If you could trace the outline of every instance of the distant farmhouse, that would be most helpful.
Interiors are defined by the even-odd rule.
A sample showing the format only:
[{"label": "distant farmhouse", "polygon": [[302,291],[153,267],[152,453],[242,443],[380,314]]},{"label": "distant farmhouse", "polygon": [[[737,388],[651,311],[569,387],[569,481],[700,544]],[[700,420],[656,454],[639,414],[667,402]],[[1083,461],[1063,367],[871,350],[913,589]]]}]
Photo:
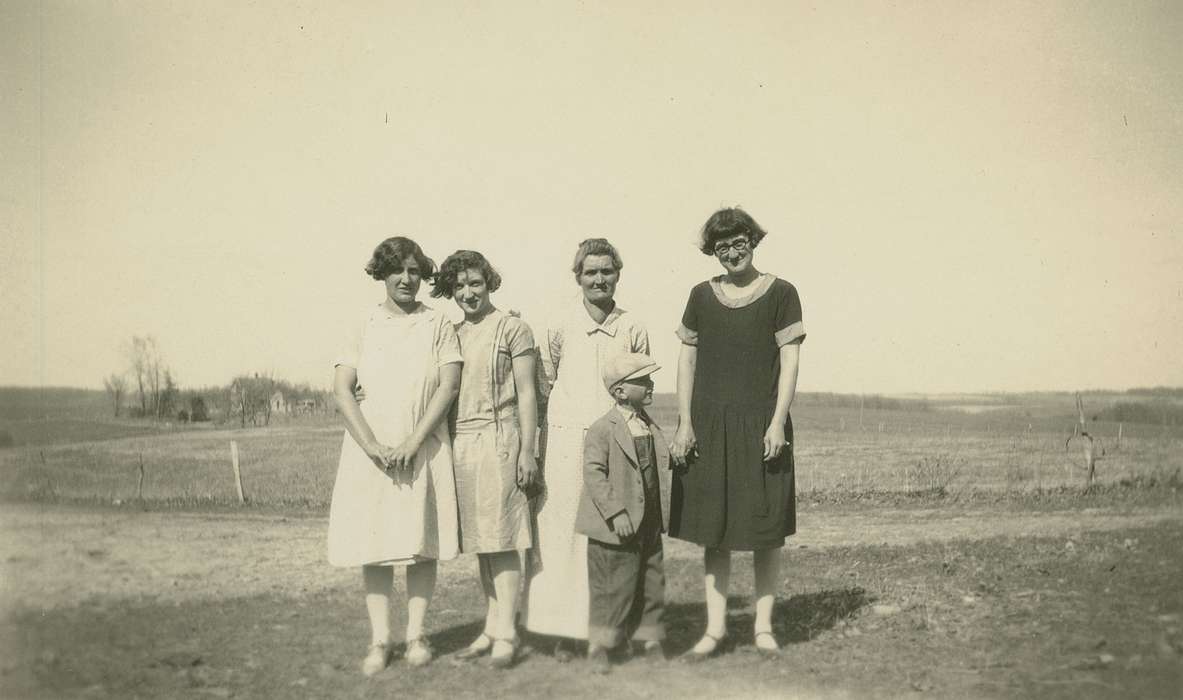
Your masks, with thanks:
[{"label": "distant farmhouse", "polygon": [[271,396],[269,400],[270,408],[271,413],[285,415],[290,413],[290,406],[282,391],[276,390]]}]

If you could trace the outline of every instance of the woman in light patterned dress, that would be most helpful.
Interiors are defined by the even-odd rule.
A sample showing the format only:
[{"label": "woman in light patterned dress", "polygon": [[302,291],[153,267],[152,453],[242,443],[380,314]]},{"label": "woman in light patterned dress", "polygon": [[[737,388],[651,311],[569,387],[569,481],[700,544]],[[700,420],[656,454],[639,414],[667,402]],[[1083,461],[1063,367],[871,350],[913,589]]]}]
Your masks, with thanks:
[{"label": "woman in light patterned dress", "polygon": [[[394,567],[405,567],[407,592],[406,660],[415,667],[432,661],[432,651],[423,634],[424,617],[435,587],[437,560],[453,559],[458,553],[456,505],[451,448],[445,418],[459,391],[462,357],[453,324],[442,314],[415,300],[423,278],[432,274],[434,265],[415,242],[401,236],[384,240],[375,250],[365,272],[385,284],[386,299],[359,318],[335,363],[334,394],[347,428],[333,493],[328,530],[328,557],[332,566],[362,567],[372,639],[361,669],[368,676],[383,670],[391,661],[390,610]],[[359,383],[365,386],[366,400],[361,407],[352,392]]]},{"label": "woman in light patterned dress", "polygon": [[521,552],[532,546],[530,506],[527,495],[538,471],[535,456],[537,426],[536,375],[536,343],[528,324],[493,307],[489,295],[500,287],[501,277],[480,252],[461,250],[444,260],[433,284],[432,297],[451,297],[466,316],[456,327],[464,361],[459,396],[451,417],[461,551],[478,555],[481,586],[488,602],[484,631],[455,657],[469,661],[490,652],[493,667],[504,668],[513,664],[517,643],[515,622],[521,579]]},{"label": "woman in light patterned dress", "polygon": [[612,406],[612,399],[602,385],[602,368],[612,357],[629,352],[649,353],[648,332],[629,314],[616,305],[614,297],[623,264],[616,248],[603,238],[584,240],[578,248],[572,270],[583,297],[560,312],[548,326],[541,346],[545,385],[542,392],[548,395],[546,418],[547,428],[543,471],[544,493],[537,508],[537,539],[531,569],[524,623],[531,632],[559,637],[555,655],[561,662],[572,657],[568,640],[586,640],[589,610],[586,536],[575,533],[574,524],[583,488],[583,440],[587,427]]}]

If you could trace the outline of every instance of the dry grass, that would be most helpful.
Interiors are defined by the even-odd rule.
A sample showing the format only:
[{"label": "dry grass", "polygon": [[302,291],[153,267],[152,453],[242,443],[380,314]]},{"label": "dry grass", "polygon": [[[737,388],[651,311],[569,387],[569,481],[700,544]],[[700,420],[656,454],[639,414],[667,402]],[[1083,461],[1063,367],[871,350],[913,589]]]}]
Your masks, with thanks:
[{"label": "dry grass", "polygon": [[140,462],[144,465],[143,499],[184,503],[228,503],[237,500],[229,452],[231,439],[238,443],[245,491],[250,502],[280,505],[309,505],[329,502],[342,433],[341,429],[297,427],[237,430],[205,430],[64,445],[11,449],[0,452],[0,473],[4,474],[0,492],[10,497],[116,501],[137,498]]},{"label": "dry grass", "polygon": [[[964,414],[945,411],[866,411],[805,405],[794,412],[797,488],[800,495],[842,498],[877,492],[945,496],[976,492],[1028,492],[1083,487],[1084,477],[1079,452],[1064,450],[1066,419],[997,413]],[[230,440],[238,442],[247,499],[256,504],[322,506],[329,503],[343,431],[339,425],[314,421],[262,428],[162,430],[134,425],[130,428],[149,432],[127,436],[81,439],[70,442],[0,449],[0,497],[39,500],[127,500],[136,498],[140,461],[144,466],[143,499],[157,502],[187,504],[237,502],[230,461]],[[1107,456],[1099,463],[1098,484],[1179,485],[1183,464],[1183,429],[1127,425],[1120,450],[1112,439]],[[651,412],[671,435],[677,418],[671,397],[662,396]],[[1098,435],[1116,434],[1116,426],[1093,424]]]},{"label": "dry grass", "polygon": [[[13,609],[0,635],[0,695],[7,697],[256,697],[260,698],[393,697],[1002,697],[1027,698],[1178,697],[1183,603],[1178,545],[1183,531],[1177,521],[1152,527],[1088,532],[1069,538],[1041,534],[894,545],[859,545],[792,550],[772,624],[787,653],[769,661],[752,652],[751,561],[738,556],[728,614],[730,637],[719,657],[695,666],[634,660],[617,666],[609,676],[591,674],[582,660],[560,665],[550,654],[552,645],[528,636],[533,648],[511,672],[497,672],[483,663],[458,664],[445,656],[425,669],[411,669],[401,662],[368,681],[356,669],[367,638],[360,591],[354,578],[306,587],[261,582],[251,594],[229,587],[214,597],[122,596],[111,590],[68,604]],[[439,653],[452,654],[477,635],[484,610],[470,560],[451,567],[440,578],[427,632]],[[689,649],[702,631],[701,566],[696,558],[673,558],[666,561],[668,647],[674,654]],[[253,580],[260,572],[228,552],[225,567]],[[282,547],[285,533],[250,531],[241,537]],[[95,547],[82,557],[116,558]],[[305,572],[279,571],[284,582]]]}]

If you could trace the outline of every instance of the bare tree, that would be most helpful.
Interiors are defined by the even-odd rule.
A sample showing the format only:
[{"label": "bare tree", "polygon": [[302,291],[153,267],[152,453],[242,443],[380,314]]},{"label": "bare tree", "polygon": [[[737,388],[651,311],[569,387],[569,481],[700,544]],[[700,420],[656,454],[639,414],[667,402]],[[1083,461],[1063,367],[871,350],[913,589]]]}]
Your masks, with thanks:
[{"label": "bare tree", "polygon": [[148,411],[146,384],[146,376],[148,361],[148,338],[138,336],[134,336],[125,347],[124,351],[128,358],[130,375],[134,381],[140,405],[140,415],[147,415]]},{"label": "bare tree", "polygon": [[134,381],[139,401],[140,415],[145,416],[153,416],[159,420],[161,413],[161,394],[166,384],[165,379],[168,371],[164,364],[156,339],[150,335],[144,336],[133,336],[125,348],[129,364],[129,373]]},{"label": "bare tree", "polygon": [[113,373],[104,379],[104,385],[113,400],[114,416],[119,417],[122,400],[127,388],[127,378],[125,374],[119,373]]}]

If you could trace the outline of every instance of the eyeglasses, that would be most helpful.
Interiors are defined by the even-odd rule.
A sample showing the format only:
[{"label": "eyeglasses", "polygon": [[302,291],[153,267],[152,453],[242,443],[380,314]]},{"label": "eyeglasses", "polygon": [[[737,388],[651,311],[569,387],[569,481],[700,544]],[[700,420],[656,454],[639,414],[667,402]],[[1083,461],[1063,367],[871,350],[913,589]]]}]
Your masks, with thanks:
[{"label": "eyeglasses", "polygon": [[741,254],[747,252],[751,247],[750,241],[745,238],[740,238],[728,243],[720,242],[714,246],[714,253],[718,256],[725,255],[728,251],[732,249]]}]

